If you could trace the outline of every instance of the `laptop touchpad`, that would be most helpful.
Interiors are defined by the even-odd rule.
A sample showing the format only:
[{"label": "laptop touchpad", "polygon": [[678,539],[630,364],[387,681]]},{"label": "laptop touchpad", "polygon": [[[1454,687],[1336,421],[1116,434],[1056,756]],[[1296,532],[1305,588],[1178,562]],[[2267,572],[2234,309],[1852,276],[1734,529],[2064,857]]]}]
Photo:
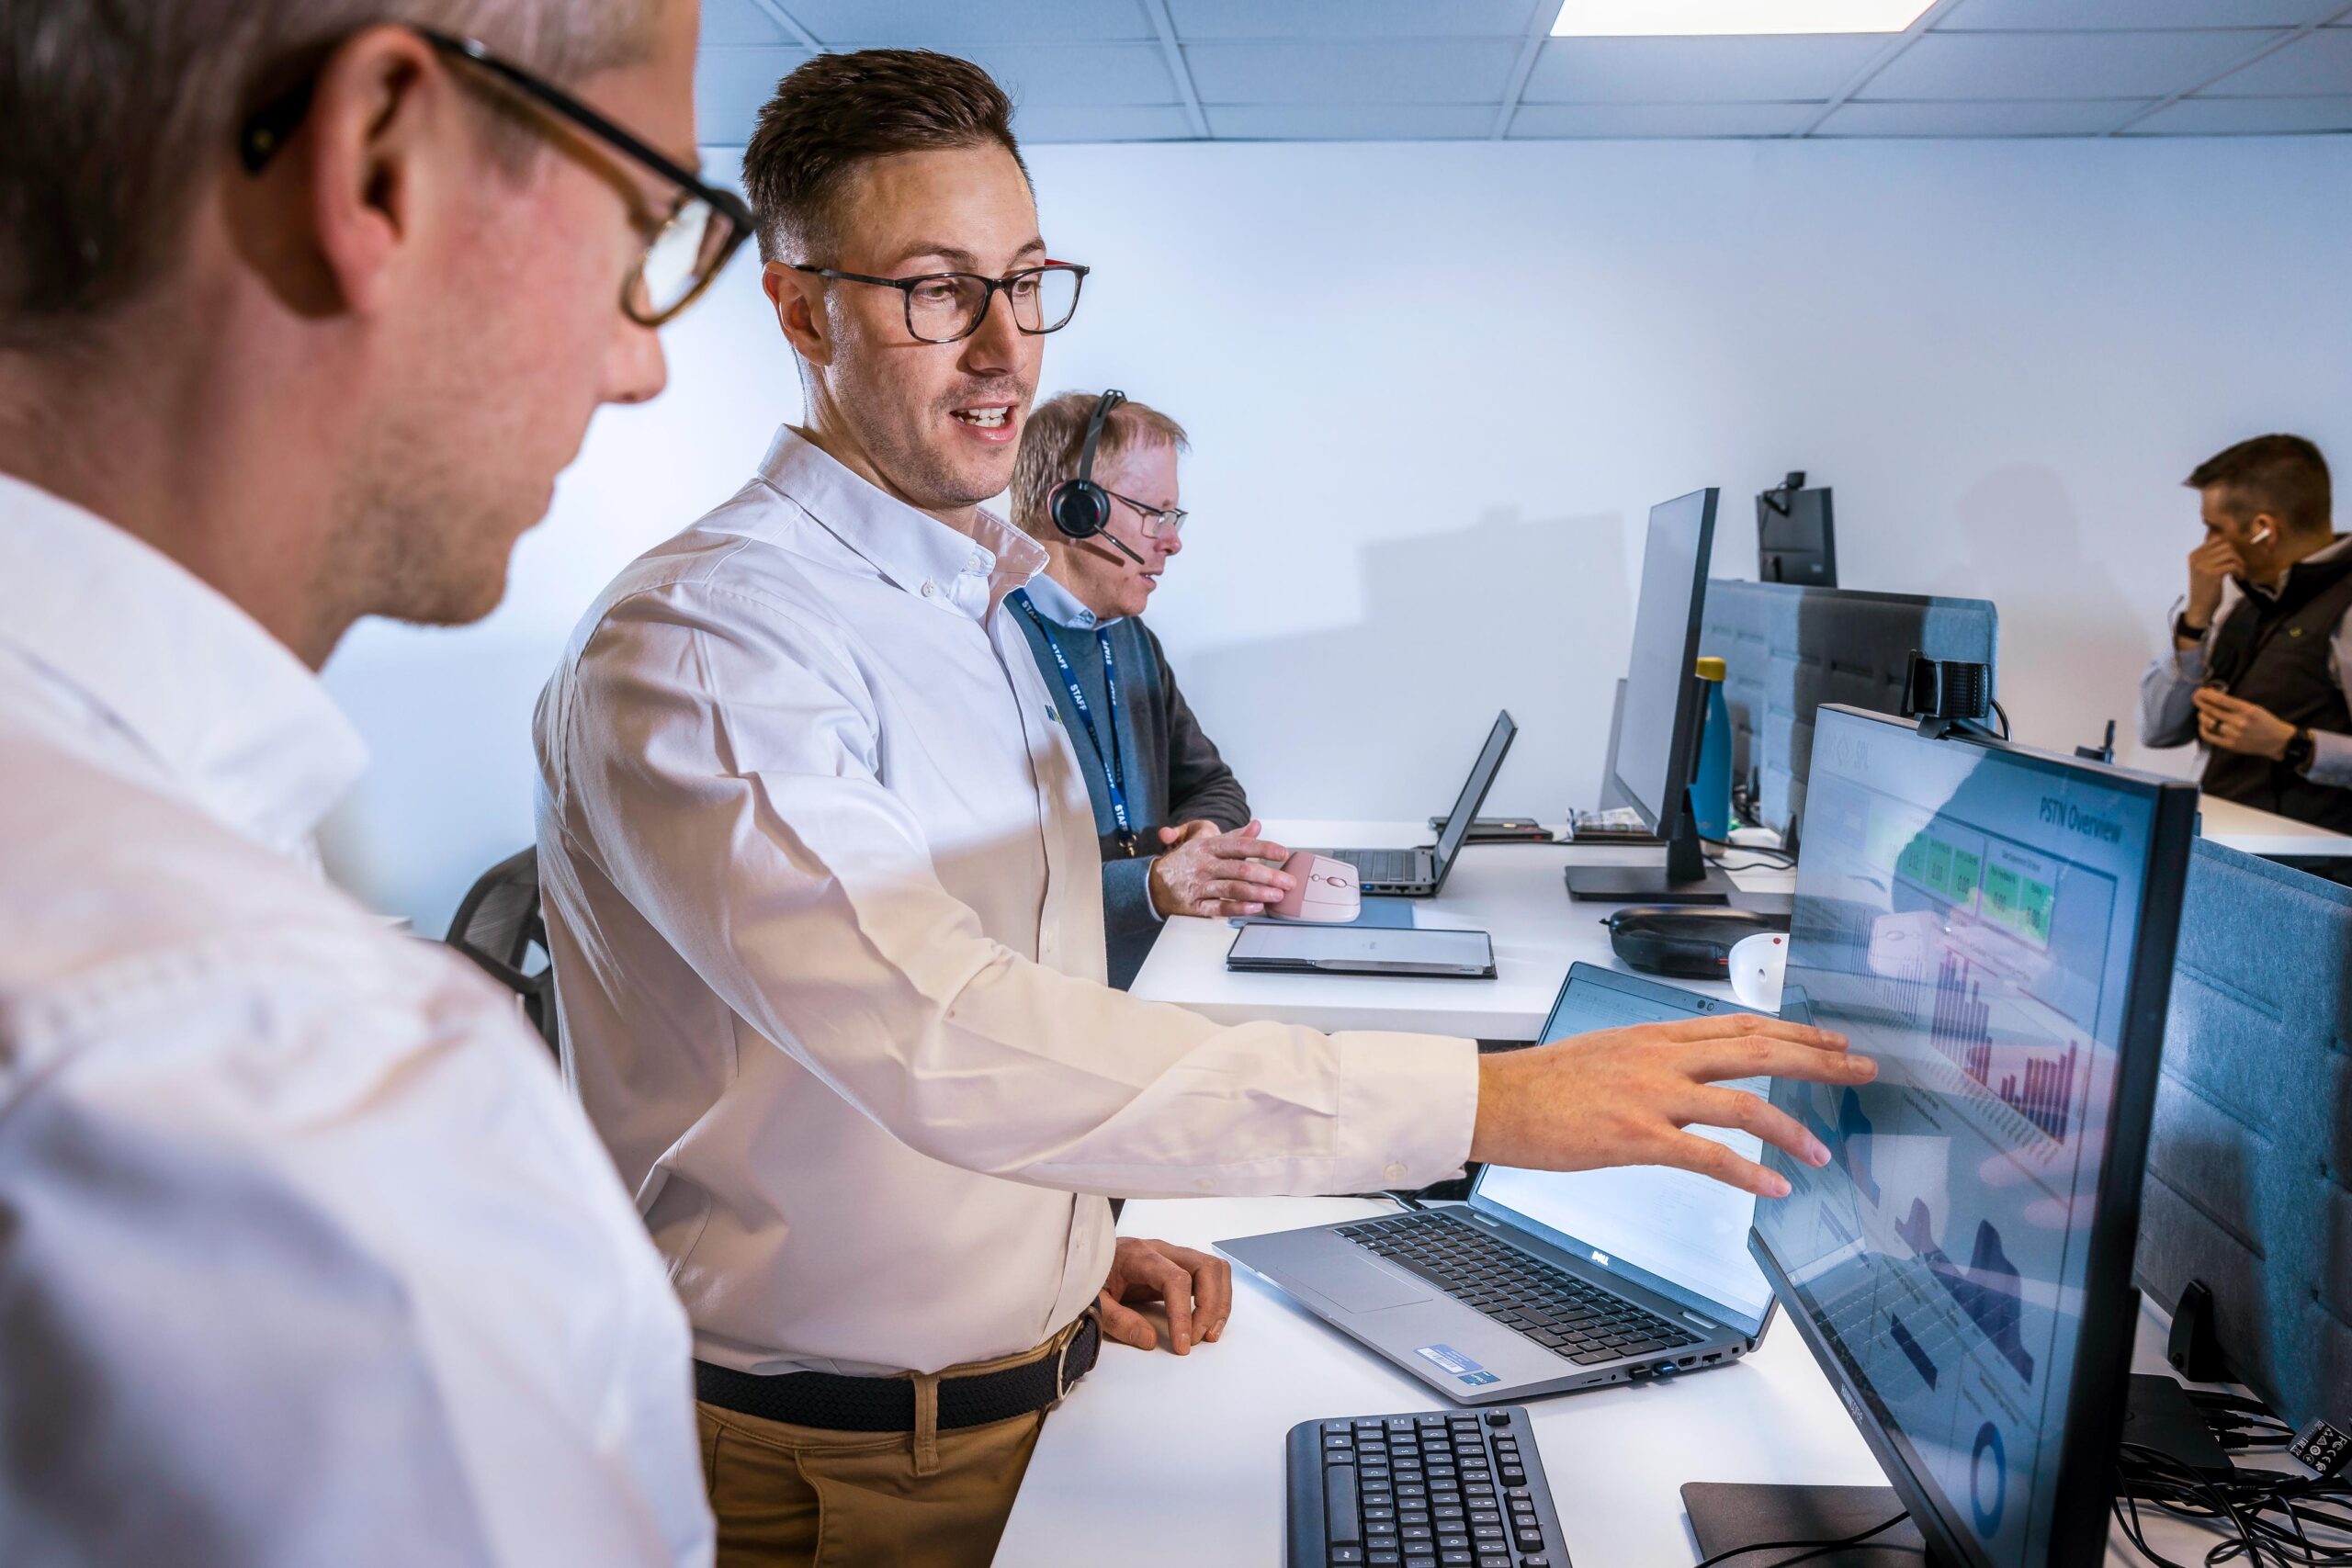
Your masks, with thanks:
[{"label": "laptop touchpad", "polygon": [[1429,1299],[1430,1292],[1413,1281],[1355,1257],[1337,1256],[1299,1258],[1283,1270],[1291,1281],[1323,1296],[1343,1309],[1353,1312],[1371,1312]]}]

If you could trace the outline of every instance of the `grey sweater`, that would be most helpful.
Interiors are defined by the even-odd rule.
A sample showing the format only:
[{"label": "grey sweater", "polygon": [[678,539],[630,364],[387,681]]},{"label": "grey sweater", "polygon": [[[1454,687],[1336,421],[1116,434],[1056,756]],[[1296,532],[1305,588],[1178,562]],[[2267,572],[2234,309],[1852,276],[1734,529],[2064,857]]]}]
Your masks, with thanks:
[{"label": "grey sweater", "polygon": [[1205,818],[1230,830],[1250,820],[1246,795],[1182,696],[1158,638],[1136,617],[1121,619],[1101,628],[1109,639],[1119,683],[1116,737],[1130,820],[1140,842],[1132,857],[1120,845],[1102,761],[1067,699],[1062,673],[1044,638],[1052,635],[1081,686],[1102,746],[1113,744],[1097,631],[1064,626],[1046,617],[1045,630],[1013,607],[1087,780],[1102,845],[1107,969],[1111,984],[1124,990],[1131,985],[1157,936],[1161,919],[1151,904],[1148,877],[1160,827]]}]

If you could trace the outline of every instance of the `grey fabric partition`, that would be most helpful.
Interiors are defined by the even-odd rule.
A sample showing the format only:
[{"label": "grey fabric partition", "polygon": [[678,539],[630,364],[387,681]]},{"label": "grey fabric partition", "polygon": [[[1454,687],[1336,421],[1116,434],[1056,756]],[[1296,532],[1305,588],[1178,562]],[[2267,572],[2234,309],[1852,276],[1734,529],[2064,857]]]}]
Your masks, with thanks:
[{"label": "grey fabric partition", "polygon": [[1988,600],[1901,595],[1730,580],[1710,580],[1704,609],[1701,654],[1724,658],[1729,666],[1725,694],[1735,724],[1734,777],[1757,780],[1754,816],[1785,836],[1802,816],[1815,711],[1822,703],[1845,704],[1881,712],[1898,712],[1909,656],[1915,649],[1935,659],[1996,664],[1997,611]]},{"label": "grey fabric partition", "polygon": [[2195,848],[2184,904],[2143,1203],[2136,1277],[2152,1298],[2171,1311],[2186,1280],[2201,1280],[2214,1291],[2219,1343],[2235,1374],[2297,1426],[2317,1415],[2352,1427],[2352,889],[2199,840]]}]

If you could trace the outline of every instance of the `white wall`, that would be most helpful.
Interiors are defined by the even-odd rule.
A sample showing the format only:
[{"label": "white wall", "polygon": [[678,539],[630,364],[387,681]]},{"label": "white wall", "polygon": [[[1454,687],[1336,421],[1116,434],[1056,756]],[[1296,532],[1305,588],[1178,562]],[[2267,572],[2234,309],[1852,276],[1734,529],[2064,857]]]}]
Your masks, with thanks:
[{"label": "white wall", "polygon": [[[1523,733],[1489,809],[1551,816],[1593,798],[1612,677],[1623,670],[1640,525],[1650,502],[1710,483],[1726,491],[1723,572],[1752,570],[1749,495],[1795,467],[1836,486],[1846,585],[1993,597],[2004,615],[2002,689],[2023,739],[2064,748],[2124,721],[2198,532],[2187,469],[2226,442],[2276,428],[2312,434],[2352,478],[2352,139],[2145,142],[1446,144],[1045,147],[1031,152],[1048,243],[1096,268],[1078,323],[1049,344],[1044,389],[1115,384],[1178,416],[1196,438],[1183,484],[1195,522],[1151,615],[1203,719],[1268,814],[1416,818],[1443,806],[1498,704],[1512,706]],[[329,681],[374,743],[375,770],[333,826],[330,860],[370,901],[437,932],[471,874],[530,835],[530,705],[579,610],[620,564],[734,490],[799,397],[747,258],[669,337],[673,389],[652,407],[601,414],[547,525],[523,542],[505,608],[463,632],[364,626],[330,666]]]}]

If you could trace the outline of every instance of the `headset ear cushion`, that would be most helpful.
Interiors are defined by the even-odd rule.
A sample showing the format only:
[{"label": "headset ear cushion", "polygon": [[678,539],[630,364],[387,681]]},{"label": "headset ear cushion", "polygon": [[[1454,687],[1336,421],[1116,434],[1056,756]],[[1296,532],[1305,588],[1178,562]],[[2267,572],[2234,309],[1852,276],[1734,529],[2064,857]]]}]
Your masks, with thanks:
[{"label": "headset ear cushion", "polygon": [[1080,540],[1099,535],[1109,523],[1109,499],[1102,488],[1090,480],[1071,479],[1057,485],[1049,498],[1048,513],[1058,530],[1067,536]]}]

